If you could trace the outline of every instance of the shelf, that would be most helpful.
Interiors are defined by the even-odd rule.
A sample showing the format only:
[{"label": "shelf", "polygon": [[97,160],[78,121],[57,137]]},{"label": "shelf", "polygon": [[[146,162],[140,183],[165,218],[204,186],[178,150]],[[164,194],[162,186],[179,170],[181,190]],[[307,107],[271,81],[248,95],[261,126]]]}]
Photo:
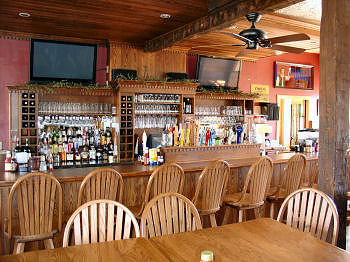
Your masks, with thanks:
[{"label": "shelf", "polygon": [[146,116],[159,115],[163,115],[176,116],[181,114],[179,113],[135,113],[135,116],[140,116],[144,115]]},{"label": "shelf", "polygon": [[157,104],[172,105],[181,105],[181,102],[171,102],[163,101],[165,102],[158,101],[160,102],[134,102],[134,104]]},{"label": "shelf", "polygon": [[115,115],[116,117],[116,114],[108,113],[98,114],[100,113],[40,113],[39,111],[38,115],[41,116],[51,116],[49,115],[58,116],[113,116]]}]

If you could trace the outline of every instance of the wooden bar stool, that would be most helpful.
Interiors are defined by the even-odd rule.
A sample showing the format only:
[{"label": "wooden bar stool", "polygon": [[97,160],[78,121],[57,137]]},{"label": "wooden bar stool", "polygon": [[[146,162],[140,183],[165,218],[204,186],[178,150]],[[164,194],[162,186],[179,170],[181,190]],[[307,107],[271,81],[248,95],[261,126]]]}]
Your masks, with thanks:
[{"label": "wooden bar stool", "polygon": [[264,203],[267,191],[271,181],[273,166],[271,159],[268,157],[260,157],[250,168],[246,177],[245,183],[242,192],[233,194],[229,194],[224,197],[225,213],[224,218],[222,224],[227,224],[229,216],[229,212],[232,207],[232,212],[236,208],[239,212],[239,216],[238,223],[243,221],[243,215],[244,210],[250,209],[254,209],[256,217],[260,216],[257,208],[261,207]]},{"label": "wooden bar stool", "polygon": [[277,221],[284,222],[289,226],[290,226],[304,232],[309,232],[317,238],[328,242],[336,246],[339,227],[339,216],[335,205],[332,199],[324,193],[316,189],[310,188],[302,188],[288,195],[282,204],[277,217]]},{"label": "wooden bar stool", "polygon": [[199,214],[196,208],[192,202],[184,196],[177,193],[167,193],[165,194],[160,194],[148,202],[141,217],[141,236],[146,238],[166,235],[192,231],[202,229],[202,226]]},{"label": "wooden bar stool", "polygon": [[306,157],[302,154],[296,154],[290,158],[287,163],[281,175],[280,180],[279,186],[275,187],[271,187],[268,193],[267,201],[270,202],[270,217],[274,219],[274,212],[275,204],[280,202],[284,199],[290,194],[300,188],[301,178],[305,170],[306,162]]},{"label": "wooden bar stool", "polygon": [[134,231],[136,237],[140,237],[140,233],[139,226],[135,217],[125,206],[115,201],[104,199],[99,199],[88,202],[80,206],[71,216],[66,225],[63,238],[63,247],[67,247],[69,244],[69,238],[72,227],[74,228],[74,244],[78,245],[101,242],[124,239],[129,239]]},{"label": "wooden bar stool", "polygon": [[173,192],[182,194],[184,183],[184,172],[181,166],[175,163],[167,163],[157,168],[151,175],[148,181],[146,189],[145,198],[142,204],[138,206],[128,207],[138,219],[141,218],[142,213],[145,206],[149,201],[149,200],[158,195],[164,193]]},{"label": "wooden bar stool", "polygon": [[[25,243],[35,241],[43,240],[46,249],[53,249],[54,247],[52,239],[57,230],[52,230],[55,202],[57,205],[57,214],[54,215],[58,217],[58,231],[60,231],[62,226],[62,187],[56,178],[48,174],[40,172],[33,172],[25,175],[19,178],[11,188],[8,200],[8,221],[7,232],[9,239],[14,238],[14,248],[13,253],[16,254],[23,252]],[[20,229],[20,235],[15,235],[12,231],[12,203],[15,194],[16,194],[17,206]],[[58,203],[56,203],[56,196],[58,200]]]},{"label": "wooden bar stool", "polygon": [[123,188],[124,186],[122,176],[115,169],[108,167],[102,167],[94,170],[87,175],[82,182],[79,189],[78,198],[78,207],[82,204],[89,201],[93,200],[102,199],[109,199],[114,201],[121,202],[122,200]]},{"label": "wooden bar stool", "polygon": [[220,210],[223,194],[226,188],[229,172],[230,171],[229,166],[226,161],[218,160],[208,165],[202,172],[199,178],[196,188],[195,195],[192,201],[196,206],[198,211],[201,216],[209,215],[212,228],[217,226],[215,215],[216,212]]}]

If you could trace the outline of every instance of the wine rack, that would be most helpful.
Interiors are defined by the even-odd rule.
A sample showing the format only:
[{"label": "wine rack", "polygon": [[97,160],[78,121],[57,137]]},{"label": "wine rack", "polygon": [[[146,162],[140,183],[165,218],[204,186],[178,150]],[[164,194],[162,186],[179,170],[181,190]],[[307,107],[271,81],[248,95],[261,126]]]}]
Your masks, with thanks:
[{"label": "wine rack", "polygon": [[37,127],[38,111],[37,113],[38,97],[35,92],[27,91],[22,91],[20,94],[20,114],[19,118],[20,138],[19,136],[20,141],[20,145],[23,146],[26,144],[26,140],[28,140],[28,144],[30,148],[32,153],[37,153]]},{"label": "wine rack", "polygon": [[134,135],[133,120],[134,122],[133,116],[133,112],[134,108],[133,103],[133,95],[128,95],[122,94],[120,97],[120,115],[121,119],[120,124],[120,144],[119,148],[120,154],[120,162],[132,161],[134,156],[133,148],[134,142]]}]

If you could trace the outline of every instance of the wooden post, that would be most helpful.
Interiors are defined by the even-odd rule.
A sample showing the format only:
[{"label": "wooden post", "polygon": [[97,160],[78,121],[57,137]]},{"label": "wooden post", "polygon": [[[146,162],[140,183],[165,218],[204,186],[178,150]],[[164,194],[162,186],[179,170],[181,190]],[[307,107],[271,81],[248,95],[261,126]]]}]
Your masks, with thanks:
[{"label": "wooden post", "polygon": [[350,42],[348,38],[350,34],[350,18],[348,14],[350,13],[350,5],[348,0],[335,0],[333,1],[323,0],[322,7],[321,36],[320,65],[320,140],[319,169],[319,188],[333,198],[337,206],[340,222],[338,242],[338,246],[345,249],[346,245],[346,217],[347,201],[346,194],[348,190],[348,170],[346,156],[349,140],[349,106],[350,70]]}]

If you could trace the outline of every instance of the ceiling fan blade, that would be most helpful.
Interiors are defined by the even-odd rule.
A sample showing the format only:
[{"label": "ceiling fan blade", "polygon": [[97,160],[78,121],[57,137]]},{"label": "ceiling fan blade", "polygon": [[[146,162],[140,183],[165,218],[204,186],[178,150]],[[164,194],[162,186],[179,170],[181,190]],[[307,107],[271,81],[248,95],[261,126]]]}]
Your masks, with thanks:
[{"label": "ceiling fan blade", "polygon": [[291,42],[297,41],[310,40],[310,37],[307,35],[303,33],[299,33],[301,34],[285,35],[287,36],[276,37],[267,39],[265,40],[269,40],[271,43],[272,44],[280,43]]},{"label": "ceiling fan blade", "polygon": [[272,45],[271,49],[277,50],[290,53],[302,53],[306,50],[305,49],[293,47],[288,46],[276,45]]},{"label": "ceiling fan blade", "polygon": [[217,47],[232,46],[244,46],[247,44],[218,44],[216,45],[211,45],[195,46],[190,48],[193,49],[202,48],[209,47]]},{"label": "ceiling fan blade", "polygon": [[251,50],[252,49],[248,49],[244,48],[242,49],[237,53],[235,57],[242,57],[248,54]]},{"label": "ceiling fan blade", "polygon": [[220,31],[220,33],[232,36],[237,39],[238,39],[247,43],[253,42],[253,41],[247,38],[235,33],[227,31]]}]

